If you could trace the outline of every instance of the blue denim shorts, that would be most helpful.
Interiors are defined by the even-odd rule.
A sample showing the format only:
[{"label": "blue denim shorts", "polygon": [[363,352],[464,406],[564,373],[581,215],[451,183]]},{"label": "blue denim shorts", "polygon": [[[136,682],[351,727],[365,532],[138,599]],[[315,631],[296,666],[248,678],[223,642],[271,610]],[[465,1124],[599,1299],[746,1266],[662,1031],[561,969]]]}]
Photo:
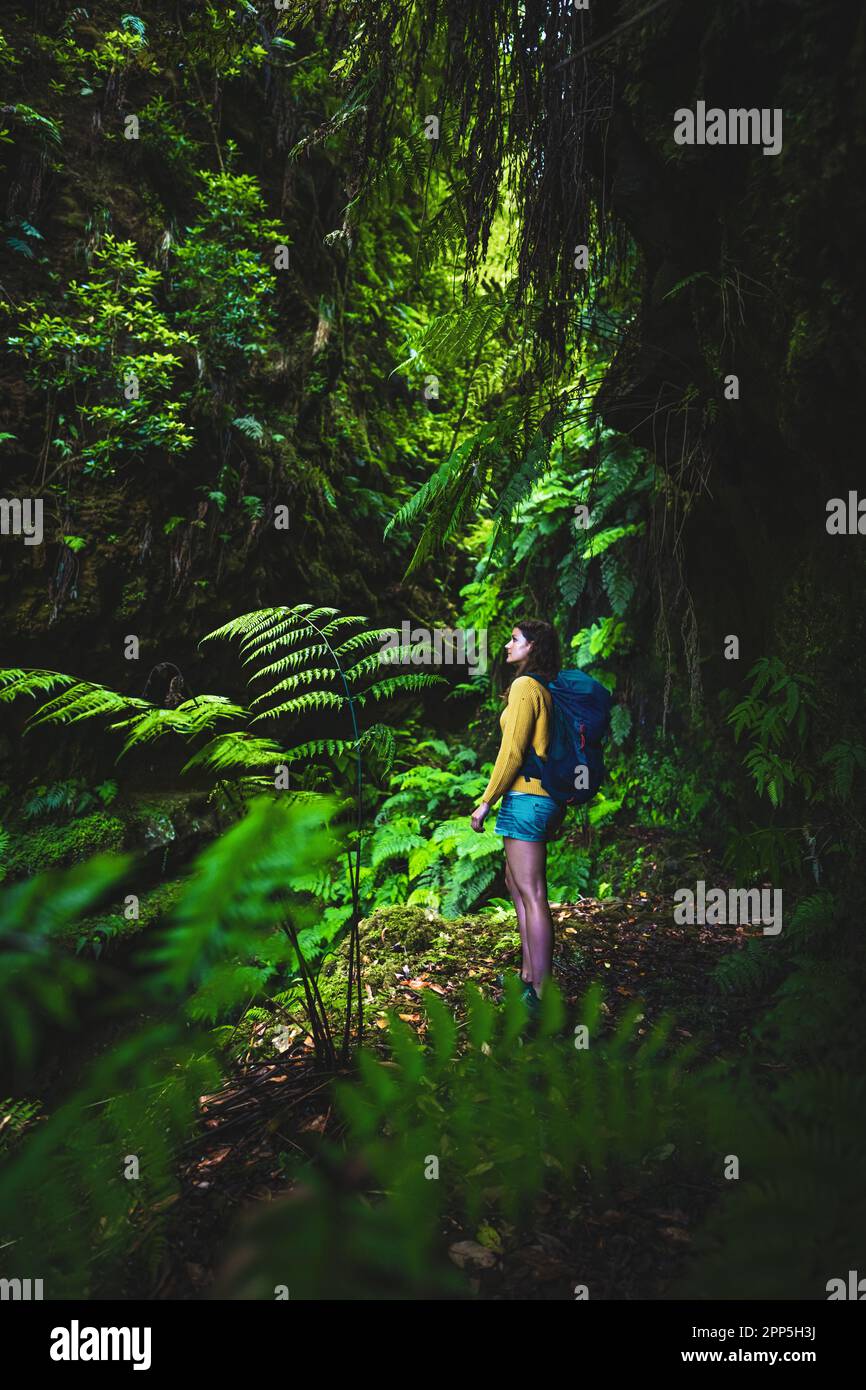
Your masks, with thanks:
[{"label": "blue denim shorts", "polygon": [[565,809],[550,797],[531,793],[508,792],[503,797],[494,828],[496,833],[505,837],[529,841],[547,841],[553,838],[562,824]]}]

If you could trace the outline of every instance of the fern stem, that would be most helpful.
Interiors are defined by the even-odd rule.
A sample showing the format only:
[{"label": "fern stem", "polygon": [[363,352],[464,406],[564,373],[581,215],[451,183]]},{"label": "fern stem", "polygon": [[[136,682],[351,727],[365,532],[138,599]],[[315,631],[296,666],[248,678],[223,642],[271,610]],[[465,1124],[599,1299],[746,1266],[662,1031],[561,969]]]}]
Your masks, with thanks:
[{"label": "fern stem", "polygon": [[348,1058],[352,1010],[352,995],[355,973],[357,968],[358,1023],[358,1043],[363,1039],[363,1001],[361,985],[360,923],[360,905],[359,888],[363,810],[362,803],[363,771],[360,744],[360,733],[354,699],[341,663],[328,638],[316,623],[305,617],[304,621],[315,630],[327,647],[340,673],[352,719],[356,756],[357,789],[356,794],[356,840],[354,869],[352,863],[351,851],[347,851],[347,858],[353,906],[351,923],[348,977],[343,1038],[341,1050],[341,1063],[345,1065]]}]

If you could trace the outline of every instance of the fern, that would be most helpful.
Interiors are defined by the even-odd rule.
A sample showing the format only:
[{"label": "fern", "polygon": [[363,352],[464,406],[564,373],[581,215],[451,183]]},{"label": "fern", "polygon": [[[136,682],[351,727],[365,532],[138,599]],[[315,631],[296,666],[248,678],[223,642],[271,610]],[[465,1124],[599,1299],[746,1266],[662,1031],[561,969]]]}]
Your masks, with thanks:
[{"label": "fern", "polygon": [[645,528],[643,522],[613,526],[593,534],[583,553],[584,561],[599,557],[607,551],[611,545],[626,537],[642,533]]},{"label": "fern", "polygon": [[[347,750],[376,752],[389,767],[394,755],[393,734],[380,724],[356,735],[352,742],[325,739],[291,750],[270,739],[257,738],[242,729],[215,733],[220,723],[249,724],[286,717],[296,719],[324,710],[338,711],[401,695],[415,695],[443,681],[435,674],[385,674],[387,664],[380,659],[381,644],[392,636],[392,629],[366,628],[364,618],[340,614],[336,608],[302,604],[257,610],[234,618],[201,640],[228,639],[239,641],[242,660],[250,669],[249,680],[259,688],[248,709],[220,695],[201,694],[168,709],[57,672],[11,668],[0,671],[0,700],[51,695],[28,720],[26,728],[44,724],[70,725],[89,718],[109,717],[111,729],[126,734],[118,759],[166,735],[176,734],[189,742],[210,731],[214,736],[187,759],[182,771],[204,768],[216,773],[256,769],[282,761],[297,761],[308,750],[324,756],[340,756]],[[395,655],[404,660],[416,650],[401,648]],[[246,778],[246,788],[262,783],[263,779]]]},{"label": "fern", "polygon": [[270,739],[256,738],[244,732],[232,732],[219,735],[199,749],[184,765],[181,771],[185,773],[195,767],[206,767],[211,770],[222,771],[227,769],[271,767],[284,759],[279,745]]},{"label": "fern", "polygon": [[458,862],[453,874],[449,876],[449,887],[441,905],[444,917],[455,917],[470,910],[487,890],[495,879],[499,866],[486,863],[479,864],[469,857],[465,857]]},{"label": "fern", "polygon": [[75,678],[62,673],[46,670],[26,670],[15,668],[0,669],[0,702],[9,703],[23,695],[35,696],[60,686],[70,686],[76,684]]},{"label": "fern", "polygon": [[22,103],[17,103],[4,109],[17,118],[24,126],[38,135],[45,141],[53,145],[58,149],[62,148],[63,141],[60,129],[54,120],[39,113],[29,106]]},{"label": "fern", "polygon": [[407,858],[410,851],[427,843],[418,832],[418,821],[414,818],[404,818],[392,821],[388,824],[383,833],[376,835],[373,846],[371,863],[374,868],[385,862],[394,858]]},{"label": "fern", "polygon": [[[314,1297],[325,1287],[332,1296],[352,1298],[361,1290],[385,1297],[398,1268],[403,1296],[454,1296],[463,1286],[444,1255],[442,1232],[456,1224],[473,1233],[483,1224],[513,1223],[521,1233],[532,1228],[532,1211],[540,1195],[576,1204],[591,1172],[593,1188],[600,1193],[613,1192],[627,1170],[630,1184],[654,1181],[652,1155],[672,1141],[691,1154],[689,1122],[703,1078],[688,1048],[664,1059],[660,1055],[672,1023],[663,1019],[642,1041],[636,1034],[638,1009],[632,1009],[614,1035],[602,1036],[601,990],[594,986],[579,1004],[576,1016],[589,1030],[593,1045],[576,1053],[572,1039],[554,1036],[564,1023],[564,1008],[555,986],[545,990],[541,1037],[527,1044],[517,986],[508,989],[505,1009],[498,1011],[475,989],[468,986],[465,1028],[435,996],[423,999],[428,1018],[423,1045],[393,1013],[389,1019],[387,1065],[370,1051],[360,1053],[358,1081],[336,1085],[335,1097],[350,1151],[362,1158],[376,1201],[363,1192],[348,1195],[324,1162],[303,1166],[308,1200],[303,1211],[276,1206],[245,1230],[247,1263],[222,1292],[227,1297],[263,1297],[287,1258],[300,1273],[299,1297]],[[437,1182],[418,1181],[418,1166],[425,1154],[448,1154]],[[330,1257],[325,1265],[315,1256],[324,1243]],[[365,1251],[361,1267],[352,1252]]]},{"label": "fern", "polygon": [[621,617],[625,614],[634,592],[635,583],[617,554],[608,553],[603,558],[601,568],[606,592],[614,614]]},{"label": "fern", "polygon": [[[115,1000],[119,1015],[144,1022],[95,1059],[82,1083],[47,1119],[23,1134],[6,1163],[0,1184],[0,1221],[6,1242],[4,1273],[16,1274],[39,1268],[55,1296],[91,1294],[101,1278],[103,1289],[142,1241],[152,1250],[159,1233],[157,1209],[174,1195],[177,1154],[197,1116],[201,1096],[217,1086],[221,1072],[214,1039],[197,1025],[241,1010],[254,995],[298,978],[297,942],[314,964],[341,929],[337,923],[323,928],[298,903],[292,887],[297,878],[326,870],[341,844],[329,823],[336,808],[325,797],[305,806],[262,798],[251,806],[248,817],[202,854],[165,929],[146,941],[129,996]],[[40,1059],[46,1026],[73,1027],[77,1002],[100,983],[99,966],[56,948],[57,933],[91,909],[104,893],[117,892],[131,862],[102,857],[67,873],[41,876],[0,893],[0,1028],[8,1064],[31,1067]],[[119,1154],[146,1154],[140,1182],[131,1186],[118,1178]],[[281,928],[294,922],[295,936]],[[89,1256],[82,1275],[81,1251]]]},{"label": "fern", "polygon": [[821,763],[829,766],[832,776],[832,792],[840,801],[847,801],[851,795],[856,769],[866,770],[866,747],[846,741],[841,741],[834,744],[822,757]]}]

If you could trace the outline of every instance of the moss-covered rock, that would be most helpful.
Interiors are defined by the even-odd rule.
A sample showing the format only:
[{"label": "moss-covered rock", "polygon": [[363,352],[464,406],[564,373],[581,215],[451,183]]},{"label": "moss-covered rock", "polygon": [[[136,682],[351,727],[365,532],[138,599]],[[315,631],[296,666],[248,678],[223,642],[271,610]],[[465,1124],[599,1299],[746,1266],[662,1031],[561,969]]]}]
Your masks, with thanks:
[{"label": "moss-covered rock", "polygon": [[182,891],[184,879],[175,879],[158,885],[152,890],[139,896],[138,917],[127,917],[121,905],[115,911],[96,915],[71,923],[66,930],[58,934],[58,939],[79,942],[85,941],[92,950],[101,952],[105,945],[122,938],[126,939],[157,925],[168,916],[175,905]]},{"label": "moss-covered rock", "polygon": [[[482,913],[449,919],[421,906],[392,905],[378,909],[360,924],[363,987],[367,1014],[380,1018],[390,1008],[413,1010],[426,989],[452,995],[462,981],[493,975],[515,956],[520,944],[515,914],[508,912]],[[346,946],[324,963],[318,981],[323,1002],[333,1020],[339,1017],[345,1005],[348,954]],[[302,992],[291,991],[281,1001],[300,1016],[303,1004]]]},{"label": "moss-covered rock", "polygon": [[120,850],[124,845],[125,829],[123,821],[104,812],[95,812],[64,824],[41,825],[31,831],[20,831],[11,835],[6,860],[9,879],[57,867],[65,867],[82,861],[97,853]]}]

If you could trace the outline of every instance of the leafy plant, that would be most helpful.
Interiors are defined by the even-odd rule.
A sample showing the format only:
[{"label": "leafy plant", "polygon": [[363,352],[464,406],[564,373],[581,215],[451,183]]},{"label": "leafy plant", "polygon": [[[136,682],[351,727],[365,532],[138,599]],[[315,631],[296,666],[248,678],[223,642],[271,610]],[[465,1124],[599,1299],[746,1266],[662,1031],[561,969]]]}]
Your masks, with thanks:
[{"label": "leafy plant", "polygon": [[540,1037],[527,1043],[518,986],[513,982],[501,1013],[469,985],[465,1044],[447,1007],[435,998],[425,1000],[428,1020],[425,1044],[392,1013],[388,1035],[390,1057],[384,1061],[365,1049],[359,1055],[359,1080],[334,1088],[352,1164],[375,1195],[346,1191],[343,1154],[327,1143],[318,1161],[291,1167],[306,1196],[303,1203],[269,1204],[268,1221],[254,1220],[245,1231],[246,1261],[223,1283],[223,1297],[261,1298],[278,1282],[277,1269],[294,1270],[293,1297],[315,1297],[326,1289],[337,1297],[377,1296],[453,1296],[469,1290],[446,1260],[441,1233],[446,1224],[471,1236],[509,1224],[528,1229],[534,1201],[543,1193],[572,1202],[591,1172],[593,1187],[604,1193],[628,1170],[630,1183],[649,1181],[658,1151],[678,1141],[686,1154],[695,1142],[688,1129],[689,1094],[700,1085],[700,1072],[689,1075],[690,1047],[663,1054],[671,1020],[660,1021],[639,1043],[636,1034],[638,1007],[632,1008],[614,1033],[602,1036],[602,991],[596,984],[586,993],[576,1013],[591,1042],[579,1052],[571,1038],[556,1037],[565,1022],[562,1001],[555,988],[545,989]]},{"label": "leafy plant", "polygon": [[[195,1123],[200,1096],[218,1085],[223,1060],[214,1021],[241,1017],[247,1005],[296,983],[306,996],[314,1035],[325,1057],[330,1036],[328,1022],[317,1005],[316,970],[336,938],[293,888],[296,877],[331,863],[340,846],[333,801],[321,797],[301,805],[261,797],[252,803],[245,817],[200,857],[164,930],[145,937],[129,989],[119,996],[97,962],[72,955],[59,937],[103,898],[121,891],[131,868],[131,859],[103,856],[67,872],[42,875],[0,892],[0,1026],[7,1065],[27,1077],[47,1050],[50,1027],[72,1036],[86,998],[108,989],[114,1016],[137,1023],[92,1062],[82,1082],[47,1118],[20,1137],[0,1178],[0,1222],[6,1243],[5,1271],[13,1274],[39,1268],[53,1294],[91,1295],[136,1245],[157,1250],[161,1216],[175,1189],[174,1165],[177,1148]],[[124,1154],[141,1158],[139,1182],[124,1180]],[[81,1250],[90,1252],[85,1271],[81,1266]]]}]

